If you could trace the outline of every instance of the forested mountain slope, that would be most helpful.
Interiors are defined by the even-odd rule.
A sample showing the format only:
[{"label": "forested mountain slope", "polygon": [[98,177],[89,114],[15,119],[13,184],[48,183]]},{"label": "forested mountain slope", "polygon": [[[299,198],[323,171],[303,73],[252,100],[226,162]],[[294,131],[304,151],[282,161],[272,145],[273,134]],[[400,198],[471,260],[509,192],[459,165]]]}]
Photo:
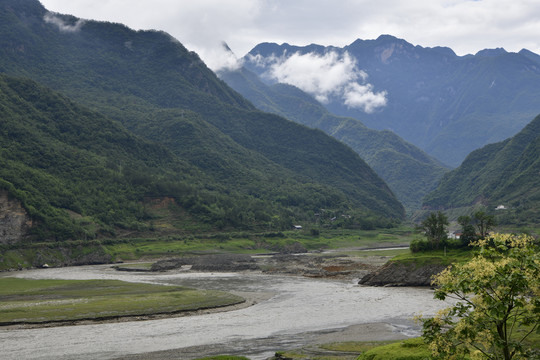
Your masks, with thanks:
[{"label": "forested mountain slope", "polygon": [[85,237],[90,238],[113,231],[114,227],[129,228],[144,227],[144,222],[150,218],[143,205],[144,196],[173,196],[184,201],[189,197],[219,196],[218,187],[198,169],[179,159],[164,147],[146,141],[128,132],[119,124],[83,107],[29,80],[13,78],[0,74],[0,142],[1,146],[0,187],[22,203],[35,224],[31,232],[40,238],[64,239]]},{"label": "forested mountain slope", "polygon": [[469,206],[479,202],[493,209],[502,204],[506,209],[499,210],[503,221],[530,223],[539,223],[540,217],[540,115],[533,120],[525,128],[513,137],[501,142],[488,145],[471,153],[464,161],[461,166],[445,175],[437,189],[426,197],[425,204],[431,208],[447,208]]},{"label": "forested mountain slope", "polygon": [[[165,33],[154,31],[133,31],[122,25],[82,20],[69,16],[49,13],[37,0],[0,0],[0,72],[20,77],[28,77],[65,95],[88,108],[124,125],[115,125],[128,135],[130,131],[150,143],[161,143],[160,149],[168,153],[172,162],[180,162],[183,166],[156,165],[161,171],[178,175],[196,173],[201,174],[191,178],[194,182],[222,196],[224,201],[204,201],[203,212],[223,215],[219,221],[209,216],[222,226],[248,226],[267,223],[276,218],[288,220],[279,226],[285,226],[295,220],[313,220],[313,213],[322,208],[338,212],[355,213],[357,217],[386,223],[400,220],[404,214],[403,208],[384,182],[354,151],[320,131],[301,126],[276,115],[261,112],[239,94],[231,89],[203,64],[197,55],[186,50],[182,45]],[[184,204],[179,196],[179,207],[189,207],[190,203]],[[230,209],[243,210],[233,216]],[[239,200],[252,202],[244,207]]]},{"label": "forested mountain slope", "polygon": [[433,190],[442,176],[448,169],[439,162],[412,144],[408,143],[392,132],[387,130],[381,131],[369,129],[358,120],[348,117],[342,117],[331,114],[325,107],[308,94],[294,86],[280,83],[270,85],[265,83],[255,74],[243,67],[237,70],[223,70],[218,73],[223,80],[262,110],[278,114],[296,122],[321,130],[350,146],[383,178],[406,208],[413,210],[420,208],[423,199],[426,194]]},{"label": "forested mountain slope", "polygon": [[[312,45],[300,47],[287,44],[280,45],[268,43],[259,44],[243,58],[244,66],[271,83],[294,80],[294,66],[311,61],[337,64],[336,71],[348,65],[352,68],[347,74],[357,78],[344,86],[345,93],[329,93],[325,107],[334,114],[360,119],[367,127],[374,129],[389,129],[446,164],[456,167],[473,150],[490,143],[500,141],[516,134],[540,111],[540,56],[525,50],[515,53],[507,53],[504,49],[484,50],[475,55],[457,56],[451,49],[441,47],[425,48],[388,35],[384,35],[375,40],[357,40],[348,46],[342,47]],[[368,108],[354,105],[361,95],[376,97],[378,101]]]}]

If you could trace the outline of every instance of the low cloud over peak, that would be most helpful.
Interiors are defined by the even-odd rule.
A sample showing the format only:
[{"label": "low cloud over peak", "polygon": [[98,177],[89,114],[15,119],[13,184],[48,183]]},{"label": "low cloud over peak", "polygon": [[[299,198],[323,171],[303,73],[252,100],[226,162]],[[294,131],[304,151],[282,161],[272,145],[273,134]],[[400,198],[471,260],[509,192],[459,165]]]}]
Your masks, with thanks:
[{"label": "low cloud over peak", "polygon": [[297,52],[290,55],[285,53],[283,56],[262,58],[258,56],[251,59],[255,63],[263,66],[267,69],[263,76],[277,82],[293,85],[312,95],[321,103],[327,103],[334,99],[338,99],[350,108],[358,108],[370,113],[386,105],[386,91],[377,92],[373,91],[373,85],[366,83],[368,75],[365,71],[358,69],[355,59],[346,52],[342,54],[333,51],[323,54],[312,53],[302,54]]},{"label": "low cloud over peak", "polygon": [[221,42],[220,44],[213,47],[211,51],[204,51],[203,57],[206,59],[205,61],[208,67],[217,72],[222,71],[235,71],[241,68],[243,64],[242,60],[238,59],[234,53],[225,42]]},{"label": "low cloud over peak", "polygon": [[84,23],[85,21],[79,18],[74,24],[70,24],[66,23],[63,19],[56,14],[51,12],[45,13],[44,20],[46,22],[55,25],[62,32],[78,32]]}]

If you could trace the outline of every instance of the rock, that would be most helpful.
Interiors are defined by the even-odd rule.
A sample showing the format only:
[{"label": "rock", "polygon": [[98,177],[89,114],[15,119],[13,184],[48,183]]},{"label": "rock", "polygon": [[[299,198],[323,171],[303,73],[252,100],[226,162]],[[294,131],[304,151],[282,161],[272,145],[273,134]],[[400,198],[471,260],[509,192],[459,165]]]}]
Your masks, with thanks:
[{"label": "rock", "polygon": [[180,268],[184,265],[187,258],[176,258],[172,259],[160,260],[153,264],[152,265],[150,270],[155,272],[159,272],[171,270]]},{"label": "rock", "polygon": [[414,263],[406,264],[392,261],[363,277],[358,284],[374,286],[431,286],[432,277],[439,273],[447,267],[447,265],[433,264],[418,266]]},{"label": "rock", "polygon": [[292,358],[284,356],[282,353],[276,352],[275,355],[269,360],[293,360]]},{"label": "rock", "polygon": [[169,259],[159,261],[153,264],[150,271],[165,271],[175,269],[179,269],[187,265],[191,265],[191,270],[196,271],[233,271],[254,270],[258,270],[260,269],[253,258],[249,255],[239,254],[216,254],[212,255],[207,255]]},{"label": "rock", "polygon": [[9,193],[5,190],[0,190],[0,244],[4,244],[9,245],[18,243],[25,239],[29,230],[32,226],[32,221],[20,202],[16,199],[9,196]]}]

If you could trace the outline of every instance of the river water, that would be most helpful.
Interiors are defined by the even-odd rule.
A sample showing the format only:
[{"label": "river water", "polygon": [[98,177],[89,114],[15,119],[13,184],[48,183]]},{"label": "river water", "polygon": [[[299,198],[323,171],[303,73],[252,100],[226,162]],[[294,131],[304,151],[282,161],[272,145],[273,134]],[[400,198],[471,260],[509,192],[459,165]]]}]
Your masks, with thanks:
[{"label": "river water", "polygon": [[80,279],[117,279],[127,281],[163,283],[210,289],[216,289],[255,295],[263,300],[252,306],[230,311],[152,320],[29,329],[0,329],[1,359],[109,359],[120,358],[187,359],[220,353],[245,355],[254,360],[266,359],[277,350],[288,349],[304,345],[324,333],[339,333],[342,329],[361,324],[367,328],[373,323],[382,323],[388,331],[412,336],[419,335],[411,320],[415,315],[431,315],[448,304],[433,299],[433,291],[423,288],[388,288],[359,286],[352,282],[311,279],[293,276],[266,275],[257,273],[130,273],[118,272],[107,266],[85,266],[81,267],[33,270],[14,273],[6,275],[29,278]]}]

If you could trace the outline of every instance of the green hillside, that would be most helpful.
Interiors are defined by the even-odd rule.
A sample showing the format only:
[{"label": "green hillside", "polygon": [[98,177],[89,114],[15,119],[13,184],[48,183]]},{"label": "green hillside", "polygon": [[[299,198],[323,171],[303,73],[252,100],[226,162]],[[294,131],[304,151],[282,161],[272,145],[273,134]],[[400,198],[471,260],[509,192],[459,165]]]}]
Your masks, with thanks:
[{"label": "green hillside", "polygon": [[[0,139],[1,149],[0,186],[21,202],[37,225],[31,234],[43,239],[93,238],[102,235],[114,235],[117,229],[146,231],[154,217],[147,207],[148,199],[171,197],[181,206],[176,209],[177,216],[189,216],[189,221],[214,228],[226,226],[245,227],[266,223],[271,215],[288,215],[290,211],[233,190],[219,183],[196,167],[182,160],[165,147],[133,135],[120,124],[84,107],[31,81],[0,75]],[[290,181],[287,185],[300,192],[310,192],[311,187]],[[318,199],[309,199],[310,205],[319,206]],[[299,209],[299,219],[303,215]]]},{"label": "green hillside", "polygon": [[386,182],[407,209],[412,210],[420,208],[423,197],[434,189],[442,176],[448,169],[439,162],[412,144],[408,143],[392,132],[369,129],[358,120],[352,118],[336,116],[329,112],[311,96],[293,86],[282,84],[266,85],[256,74],[244,68],[234,71],[221,71],[218,75],[233,88],[255,104],[261,110],[278,114],[296,122],[310,127],[319,129],[348,145],[360,155]]},{"label": "green hillside", "polygon": [[[141,226],[148,217],[142,204],[143,197],[157,195],[157,189],[168,181],[192,189],[195,193],[204,189],[197,179],[203,177],[198,170],[179,160],[163,147],[154,145],[129,133],[120,125],[32,82],[0,75],[0,139],[1,149],[0,186],[21,202],[30,215],[38,224],[32,232],[39,237],[60,239],[97,236],[101,232],[111,232],[114,226],[125,228]],[[173,177],[173,173],[161,170],[165,168],[182,168],[182,172]],[[70,217],[69,212],[78,216]]]},{"label": "green hillside", "polygon": [[[25,167],[42,177],[60,181],[57,194],[40,188],[46,180],[34,180],[30,191],[28,178],[15,182],[16,175],[2,177],[4,186],[23,200],[23,204],[41,219],[42,230],[54,235],[53,220],[43,215],[46,207],[69,227],[76,223],[63,208],[92,219],[111,231],[119,226],[132,230],[151,223],[151,219],[134,215],[148,197],[174,197],[180,215],[184,212],[195,222],[211,228],[252,228],[257,226],[286,228],[296,221],[313,221],[313,214],[321,209],[350,214],[359,222],[368,220],[383,225],[402,220],[405,210],[381,178],[351,149],[321,132],[296,124],[276,115],[261,112],[214,75],[196,55],[165,33],[156,31],[133,31],[122,25],[90,21],[81,22],[74,17],[49,13],[36,0],[0,0],[0,71],[11,76],[30,78],[62,94],[54,93],[32,82],[5,77],[5,93],[16,94],[3,99],[2,121],[18,129],[21,138],[27,132],[36,139],[22,148],[15,142],[10,168],[21,169]],[[100,169],[80,180],[99,183],[86,186],[77,178],[83,170],[62,165],[75,161],[62,158],[81,150],[90,152],[87,160]],[[126,197],[108,206],[115,211],[106,212],[101,205],[88,206],[100,192],[91,190],[102,185],[101,177],[110,179],[110,195]],[[31,146],[35,143],[51,152],[49,167],[40,168],[42,153]],[[52,128],[79,129],[42,132],[43,128],[34,123],[44,117]],[[41,205],[35,206],[25,201],[23,193],[41,197]],[[125,146],[118,136],[131,138],[137,151]],[[21,152],[37,155],[24,161],[16,162]],[[117,220],[99,213],[126,212]],[[64,148],[73,147],[66,156]],[[77,236],[72,232],[62,237]],[[27,92],[40,94],[28,97]],[[8,136],[3,141],[14,141]]]},{"label": "green hillside", "polygon": [[434,208],[448,208],[469,206],[479,203],[486,205],[492,210],[501,204],[508,209],[497,211],[502,222],[509,222],[538,223],[540,219],[540,161],[540,115],[533,120],[524,129],[513,137],[502,142],[491,144],[473,152],[466,158],[461,166],[445,175],[437,189],[426,197],[424,205]]},{"label": "green hillside", "polygon": [[[304,183],[293,178],[289,172],[266,160],[269,171],[251,182],[246,181],[249,171],[234,176],[239,182],[234,186],[220,181],[201,170],[207,165],[213,168],[212,174],[229,172],[228,164],[214,165],[210,155],[199,159],[201,163],[196,166],[183,161],[165,146],[150,142],[130,133],[120,124],[82,106],[29,80],[14,78],[0,74],[0,142],[1,148],[0,187],[21,202],[36,225],[31,229],[30,238],[65,240],[69,239],[119,235],[123,232],[145,233],[149,231],[154,221],[161,221],[152,210],[151,200],[172,198],[177,206],[169,207],[174,221],[185,219],[179,226],[169,224],[169,230],[175,232],[189,232],[190,228],[214,230],[225,228],[248,229],[265,228],[282,229],[291,226],[293,221],[312,221],[312,209],[326,208],[344,211],[359,210],[348,203],[344,194],[329,187],[308,181]],[[182,123],[175,123],[189,138],[192,132],[186,130],[191,124],[187,120],[182,129]],[[194,126],[195,131],[204,131],[208,135],[217,135],[200,126]],[[172,129],[164,126],[164,131],[171,133]],[[240,168],[239,164],[232,164],[232,168]],[[185,220],[192,224],[186,229]]]}]

